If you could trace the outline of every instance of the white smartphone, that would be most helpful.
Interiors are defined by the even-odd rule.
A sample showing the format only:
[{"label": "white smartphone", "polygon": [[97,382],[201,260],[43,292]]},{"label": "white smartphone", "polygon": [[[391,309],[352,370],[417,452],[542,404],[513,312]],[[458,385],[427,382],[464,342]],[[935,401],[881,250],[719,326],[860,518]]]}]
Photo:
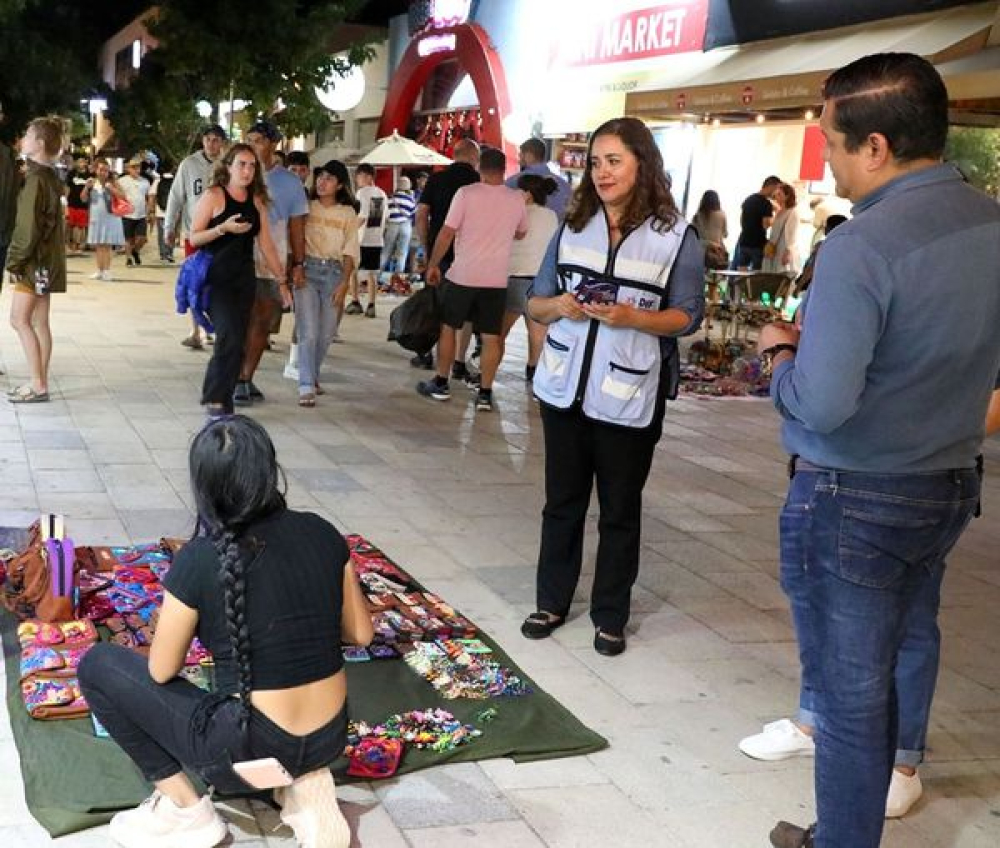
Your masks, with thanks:
[{"label": "white smartphone", "polygon": [[265,790],[292,785],[294,779],[276,758],[270,757],[249,761],[238,762],[233,764],[233,770],[244,782],[257,789]]}]

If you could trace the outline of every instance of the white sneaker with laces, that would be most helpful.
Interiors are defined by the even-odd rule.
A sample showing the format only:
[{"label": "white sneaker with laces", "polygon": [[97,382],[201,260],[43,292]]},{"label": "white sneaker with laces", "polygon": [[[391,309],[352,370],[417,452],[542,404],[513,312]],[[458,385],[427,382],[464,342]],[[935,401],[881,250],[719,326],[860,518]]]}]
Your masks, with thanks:
[{"label": "white sneaker with laces", "polygon": [[280,820],[293,830],[297,843],[304,848],[348,848],[351,842],[350,828],[339,807],[333,777],[329,769],[323,768],[297,778],[289,787],[274,790],[275,801],[281,806]]},{"label": "white sneaker with laces", "polygon": [[887,796],[885,818],[900,818],[906,815],[922,794],[922,784],[918,773],[910,776],[893,769],[889,790]]},{"label": "white sneaker with laces", "polygon": [[765,761],[778,761],[799,756],[813,756],[815,752],[815,744],[812,737],[804,733],[790,719],[782,719],[765,725],[762,732],[742,739],[739,743],[739,749],[746,755],[752,758]]},{"label": "white sneaker with laces", "polygon": [[118,813],[112,818],[109,831],[112,838],[124,848],[213,848],[228,837],[228,827],[207,796],[203,796],[196,805],[184,808],[179,807],[160,791],[156,791],[136,808]]}]

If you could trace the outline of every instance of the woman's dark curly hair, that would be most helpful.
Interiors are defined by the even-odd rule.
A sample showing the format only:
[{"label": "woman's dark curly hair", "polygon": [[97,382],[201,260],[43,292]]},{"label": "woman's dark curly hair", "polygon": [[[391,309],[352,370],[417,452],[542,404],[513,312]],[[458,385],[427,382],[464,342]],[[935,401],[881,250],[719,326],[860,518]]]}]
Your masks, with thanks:
[{"label": "woman's dark curly hair", "polygon": [[255,522],[286,507],[283,474],[277,463],[274,447],[265,429],[251,418],[237,415],[210,423],[195,436],[190,449],[189,462],[193,493],[198,517],[197,533],[208,537],[216,549],[222,572],[227,627],[236,661],[244,727],[248,721],[252,683],[250,634],[246,613],[247,580],[246,575],[248,564],[260,551],[259,545],[246,533]]},{"label": "woman's dark curly hair", "polygon": [[592,175],[591,158],[594,141],[603,135],[615,135],[638,159],[638,171],[635,185],[620,221],[621,231],[626,232],[636,228],[651,216],[655,219],[653,226],[658,231],[672,229],[679,217],[679,211],[673,198],[661,154],[650,131],[641,120],[628,116],[607,121],[596,129],[590,139],[587,152],[587,166],[566,218],[567,225],[575,232],[580,232],[602,206]]}]

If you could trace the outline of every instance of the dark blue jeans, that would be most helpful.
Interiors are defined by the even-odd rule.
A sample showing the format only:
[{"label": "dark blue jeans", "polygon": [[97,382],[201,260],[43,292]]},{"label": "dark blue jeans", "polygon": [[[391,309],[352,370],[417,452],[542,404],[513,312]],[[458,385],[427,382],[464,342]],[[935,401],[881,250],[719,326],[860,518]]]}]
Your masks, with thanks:
[{"label": "dark blue jeans", "polygon": [[222,793],[233,794],[255,792],[234,773],[231,763],[274,756],[294,778],[332,763],[342,754],[346,741],[346,707],[326,726],[304,736],[293,736],[253,708],[246,731],[240,727],[241,708],[237,698],[208,693],[179,677],[160,685],[149,676],[146,658],[121,646],[101,642],[89,651],[79,665],[79,683],[93,713],[151,783],[171,777],[186,767]]},{"label": "dark blue jeans", "polygon": [[758,248],[745,246],[738,243],[734,252],[733,258],[730,266],[731,270],[737,270],[744,268],[751,270],[760,270],[763,263],[763,247]]},{"label": "dark blue jeans", "polygon": [[973,515],[979,496],[980,476],[971,469],[917,474],[872,474],[832,471],[800,471],[795,474],[780,518],[782,586],[791,599],[804,680],[810,681],[816,712],[816,756],[817,848],[878,848],[883,827],[885,803],[897,741],[897,693],[893,677],[908,628],[923,632],[936,631],[937,598],[945,566],[945,559]]}]

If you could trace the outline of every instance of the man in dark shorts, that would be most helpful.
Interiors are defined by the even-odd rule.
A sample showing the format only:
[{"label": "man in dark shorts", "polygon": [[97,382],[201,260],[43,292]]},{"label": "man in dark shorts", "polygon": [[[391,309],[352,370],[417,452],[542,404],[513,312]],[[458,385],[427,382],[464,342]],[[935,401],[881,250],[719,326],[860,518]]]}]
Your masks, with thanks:
[{"label": "man in dark shorts", "polygon": [[81,194],[90,176],[90,162],[87,156],[78,156],[75,160],[74,168],[66,177],[66,196],[67,210],[66,214],[68,243],[69,251],[78,252],[83,250],[86,242],[89,219],[88,203],[82,199]]},{"label": "man in dark shorts", "polygon": [[[424,246],[425,254],[429,258],[438,234],[443,226],[453,198],[459,189],[480,180],[478,170],[480,155],[479,145],[471,139],[463,139],[456,144],[453,153],[454,162],[444,169],[430,175],[419,197],[414,226],[415,239]],[[464,338],[459,346],[461,363],[457,363],[452,367],[460,373],[452,373],[455,378],[463,378],[465,370],[465,353],[469,340],[469,334],[463,334]],[[433,369],[433,357],[430,351],[419,353],[411,359],[411,366]],[[440,266],[442,274],[446,273],[454,258],[453,250],[449,248],[441,259]]]},{"label": "man in dark shorts", "polygon": [[[376,317],[375,303],[381,266],[385,230],[388,219],[388,196],[375,182],[375,169],[370,165],[363,163],[356,168],[355,179],[357,187],[356,198],[360,206],[358,221],[359,231],[360,259],[358,273],[351,282],[351,302],[345,310],[345,314],[364,314],[371,318]],[[367,309],[362,309],[359,297],[360,280],[364,275],[367,279],[369,301]]]},{"label": "man in dark shorts", "polygon": [[418,394],[440,401],[450,400],[449,378],[455,354],[457,332],[470,320],[483,339],[481,379],[476,405],[477,410],[493,411],[492,385],[502,354],[502,327],[506,304],[507,273],[513,241],[524,237],[528,227],[526,208],[522,193],[503,184],[506,158],[501,150],[485,148],[480,159],[481,182],[465,186],[455,194],[443,226],[434,244],[427,272],[428,285],[439,285],[442,279],[441,262],[454,241],[454,259],[440,292],[442,324],[438,350],[437,376],[417,385]]}]

